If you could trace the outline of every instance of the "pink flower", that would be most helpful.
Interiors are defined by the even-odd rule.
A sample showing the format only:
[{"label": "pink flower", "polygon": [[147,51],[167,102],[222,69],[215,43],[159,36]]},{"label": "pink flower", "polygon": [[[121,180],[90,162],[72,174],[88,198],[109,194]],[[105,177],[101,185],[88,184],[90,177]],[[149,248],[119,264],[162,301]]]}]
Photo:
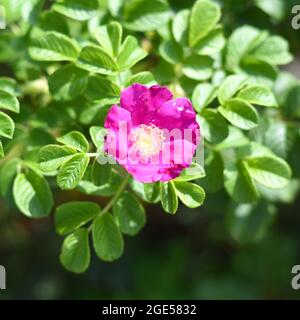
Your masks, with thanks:
[{"label": "pink flower", "polygon": [[111,156],[129,172],[138,181],[145,183],[160,181],[168,181],[179,176],[183,169],[187,167],[192,163],[192,159],[200,139],[200,132],[198,123],[196,121],[196,116],[191,103],[187,98],[181,98],[173,99],[173,95],[167,88],[156,85],[149,88],[143,85],[138,84],[135,84],[123,90],[121,94],[120,103],[121,107],[115,105],[110,108],[105,122],[105,126],[108,130],[105,142],[105,152]]}]

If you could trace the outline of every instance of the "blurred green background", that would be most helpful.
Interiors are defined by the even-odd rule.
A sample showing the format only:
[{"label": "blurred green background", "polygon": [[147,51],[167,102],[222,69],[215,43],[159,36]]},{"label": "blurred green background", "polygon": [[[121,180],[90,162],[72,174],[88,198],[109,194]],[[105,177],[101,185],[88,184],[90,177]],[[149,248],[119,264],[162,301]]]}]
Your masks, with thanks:
[{"label": "blurred green background", "polygon": [[[300,292],[291,288],[292,266],[300,263],[300,195],[293,205],[279,205],[279,211],[264,237],[255,243],[247,244],[249,228],[245,231],[242,226],[238,231],[245,241],[238,243],[233,240],[228,231],[228,199],[225,193],[221,192],[209,196],[204,206],[194,210],[181,208],[175,217],[164,214],[159,206],[147,206],[148,223],[137,238],[126,237],[126,248],[124,256],[114,263],[103,263],[93,255],[91,268],[83,275],[74,275],[64,270],[58,260],[62,238],[54,233],[53,219],[29,220],[15,210],[7,208],[0,199],[0,263],[7,268],[7,290],[0,291],[0,299],[195,299],[300,299]],[[246,1],[224,0],[220,2],[223,8],[223,21],[229,34],[236,26],[247,23],[260,28],[269,29],[271,33],[280,33],[288,39],[297,60],[300,56],[300,31],[293,30],[291,26],[291,6],[299,1],[272,0],[264,1]],[[83,196],[73,191],[56,194],[56,203],[66,202],[67,199],[77,199]],[[169,2],[175,10],[191,6],[194,1],[173,0]],[[297,63],[288,69],[299,76],[300,70]],[[269,6],[258,5],[259,2],[269,2]]]}]

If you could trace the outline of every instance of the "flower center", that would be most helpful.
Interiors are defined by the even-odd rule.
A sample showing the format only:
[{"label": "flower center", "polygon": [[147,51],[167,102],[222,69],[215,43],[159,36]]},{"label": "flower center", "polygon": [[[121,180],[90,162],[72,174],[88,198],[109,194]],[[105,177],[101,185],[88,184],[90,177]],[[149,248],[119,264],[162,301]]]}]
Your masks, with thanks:
[{"label": "flower center", "polygon": [[149,157],[158,154],[162,149],[165,138],[163,131],[154,125],[153,124],[147,125],[142,124],[131,133],[131,140],[133,143],[135,148],[141,155],[145,157]]}]

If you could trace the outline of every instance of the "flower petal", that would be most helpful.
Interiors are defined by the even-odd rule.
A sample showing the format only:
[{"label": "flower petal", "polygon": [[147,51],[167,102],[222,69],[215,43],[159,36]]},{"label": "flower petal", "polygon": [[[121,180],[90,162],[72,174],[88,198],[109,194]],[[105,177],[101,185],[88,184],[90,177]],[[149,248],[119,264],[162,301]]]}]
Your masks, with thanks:
[{"label": "flower petal", "polygon": [[179,98],[172,100],[168,101],[161,106],[156,112],[153,119],[152,118],[152,123],[162,129],[166,129],[170,131],[174,129],[183,129],[187,128],[196,121],[196,114],[191,103],[189,99],[185,98]]},{"label": "flower petal", "polygon": [[171,92],[168,88],[159,86],[160,85],[156,85],[151,87],[150,86],[150,91],[153,107],[154,105],[155,110],[157,110],[159,108],[165,103],[173,98],[173,96]]}]

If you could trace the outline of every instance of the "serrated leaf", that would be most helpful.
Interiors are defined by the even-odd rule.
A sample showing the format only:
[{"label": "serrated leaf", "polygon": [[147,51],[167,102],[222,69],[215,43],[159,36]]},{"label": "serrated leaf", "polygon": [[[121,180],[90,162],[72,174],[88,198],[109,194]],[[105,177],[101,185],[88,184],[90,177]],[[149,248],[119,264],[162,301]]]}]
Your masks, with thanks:
[{"label": "serrated leaf", "polygon": [[56,32],[45,32],[39,39],[34,39],[29,49],[29,52],[32,58],[32,59],[40,61],[74,61],[77,59],[80,50],[78,44],[73,40],[67,36],[63,34]]},{"label": "serrated leaf", "polygon": [[84,47],[81,52],[78,59],[77,64],[78,67],[91,72],[108,75],[114,73],[117,69],[116,63],[113,59],[102,47],[94,45],[89,45]]},{"label": "serrated leaf", "polygon": [[174,16],[172,26],[172,32],[175,40],[179,43],[184,46],[186,46],[188,42],[188,31],[189,19],[190,11],[187,9],[185,9],[180,11]]},{"label": "serrated leaf", "polygon": [[70,148],[66,146],[52,145],[48,145],[43,147],[42,147],[39,152],[39,165],[41,170],[45,172],[49,172],[57,170],[61,165],[73,156],[76,152],[73,148]]},{"label": "serrated leaf", "polygon": [[119,49],[121,45],[122,33],[122,26],[117,22],[113,21],[107,25],[99,27],[95,32],[95,36],[100,45],[112,56],[117,56],[119,52]]},{"label": "serrated leaf", "polygon": [[66,190],[74,189],[78,184],[82,178],[87,168],[89,162],[89,158],[87,155],[83,154],[80,153],[73,156],[62,165],[58,174],[57,178],[57,182],[61,189]]},{"label": "serrated leaf", "polygon": [[266,61],[268,63],[276,65],[281,65],[286,64],[292,61],[293,58],[289,51],[289,46],[288,41],[283,38],[279,36],[272,36],[268,38],[250,54],[260,60]]},{"label": "serrated leaf", "polygon": [[183,74],[189,78],[196,80],[206,80],[210,78],[212,76],[213,72],[213,59],[207,56],[206,56],[193,55],[189,57],[184,61],[182,70]]},{"label": "serrated leaf", "polygon": [[178,45],[175,41],[171,40],[166,40],[161,43],[159,47],[159,52],[163,59],[172,64],[176,64],[181,62],[183,58],[183,50],[180,45]]},{"label": "serrated leaf", "polygon": [[85,224],[90,221],[100,213],[100,208],[98,204],[92,202],[84,201],[73,201],[61,205],[56,209],[55,216],[55,224],[57,232],[62,235],[72,232],[76,229],[81,227]]},{"label": "serrated leaf", "polygon": [[14,94],[4,91],[0,87],[0,109],[3,109],[11,111],[17,113],[19,113],[20,109],[19,101],[18,100],[15,96]]},{"label": "serrated leaf", "polygon": [[246,25],[236,29],[231,35],[228,40],[227,44],[226,61],[226,65],[228,69],[233,71],[237,70],[240,63],[244,56],[258,43],[264,40],[263,36],[265,37],[264,33],[257,29],[251,26]]},{"label": "serrated leaf", "polygon": [[199,112],[209,105],[215,98],[217,94],[217,88],[212,85],[209,83],[204,83],[196,86],[195,90],[194,88],[192,99],[193,105],[196,111]]},{"label": "serrated leaf", "polygon": [[198,54],[203,55],[207,55],[212,56],[217,53],[221,51],[224,48],[225,44],[225,40],[222,27],[216,27],[216,28],[212,30],[212,31],[199,41],[194,49]]},{"label": "serrated leaf", "polygon": [[89,149],[89,144],[87,140],[83,134],[78,131],[71,131],[63,136],[56,139],[59,142],[70,147],[77,149],[78,151],[87,152]]},{"label": "serrated leaf", "polygon": [[120,90],[120,88],[114,83],[108,79],[105,78],[101,76],[91,76],[88,80],[88,85],[85,94],[86,98],[91,101],[98,101],[104,104],[106,100],[107,101],[115,101],[119,100]]},{"label": "serrated leaf", "polygon": [[64,241],[62,246],[62,250],[60,256],[60,260],[62,264],[68,271],[76,273],[81,273],[87,270],[89,266],[90,262],[90,252],[88,238],[88,229],[78,229],[73,233],[68,236]]},{"label": "serrated leaf", "polygon": [[143,207],[135,197],[129,193],[125,191],[120,197],[114,205],[113,208],[113,214],[120,229],[122,233],[133,236],[139,233],[144,226],[146,222],[146,217],[145,212]]},{"label": "serrated leaf", "polygon": [[142,71],[144,72],[140,72],[133,75],[126,81],[126,87],[130,86],[135,83],[137,83],[150,86],[150,85],[154,85],[156,82],[152,73],[148,71]]},{"label": "serrated leaf", "polygon": [[278,107],[278,105],[274,95],[270,89],[262,85],[250,85],[243,89],[238,93],[237,98],[243,99],[244,100],[252,104],[254,104],[269,107]]},{"label": "serrated leaf", "polygon": [[258,157],[254,158],[249,158],[245,160],[247,168],[252,178],[259,183],[269,188],[276,189],[285,187],[288,184],[291,177],[291,170],[288,164],[283,160],[279,158],[275,157]]},{"label": "serrated leaf", "polygon": [[160,194],[159,188],[159,184],[157,183],[149,183],[145,184],[138,181],[132,178],[131,183],[131,187],[134,192],[141,198],[145,201],[151,203],[155,203],[159,201],[159,192]]},{"label": "serrated leaf", "polygon": [[218,95],[218,99],[221,105],[225,104],[226,101],[230,99],[241,89],[245,86],[247,82],[247,78],[245,76],[239,75],[230,75],[224,80],[219,89]]},{"label": "serrated leaf", "polygon": [[111,214],[106,213],[96,218],[93,224],[92,230],[93,242],[96,253],[98,257],[104,261],[110,262],[115,260],[119,258],[123,253],[124,247],[124,243],[122,235]]},{"label": "serrated leaf", "polygon": [[179,198],[183,203],[185,205],[190,208],[196,208],[202,205],[204,201],[205,197],[205,191],[198,185],[193,183],[187,182],[182,182],[176,181],[174,184],[176,192],[176,193]]},{"label": "serrated leaf", "polygon": [[85,21],[90,19],[97,15],[98,8],[98,4],[97,1],[93,0],[62,0],[64,1],[57,2],[53,5],[52,9],[67,17],[76,20],[81,21]]},{"label": "serrated leaf", "polygon": [[1,136],[12,139],[11,138],[13,137],[15,126],[13,121],[9,116],[2,112],[0,112],[0,136]]},{"label": "serrated leaf", "polygon": [[67,65],[60,68],[56,71],[49,77],[48,81],[50,92],[55,100],[71,100],[77,97],[83,93],[87,86],[88,80],[88,72],[84,70],[77,68],[73,65]]},{"label": "serrated leaf", "polygon": [[246,166],[242,163],[238,163],[237,165],[233,164],[227,165],[225,167],[224,174],[224,178],[225,182],[224,185],[227,192],[232,197],[235,202],[240,203],[249,203],[253,202],[257,200],[259,195],[256,187],[248,171]]},{"label": "serrated leaf", "polygon": [[119,54],[117,58],[117,63],[119,71],[122,71],[130,68],[136,64],[138,62],[147,56],[147,53],[139,46],[138,42],[134,37],[129,35],[126,38],[120,49]]},{"label": "serrated leaf", "polygon": [[195,46],[199,41],[201,39],[204,37],[215,27],[221,16],[220,7],[216,4],[210,1],[204,0],[198,0],[193,6],[191,10],[190,21],[189,19],[190,24],[189,33],[189,43],[191,47]]},{"label": "serrated leaf", "polygon": [[17,175],[17,167],[20,161],[20,159],[16,158],[8,160],[0,165],[0,177],[1,175],[0,184],[0,195],[3,197],[7,197],[11,190],[15,176]]},{"label": "serrated leaf", "polygon": [[226,139],[229,133],[228,125],[224,119],[216,110],[210,109],[206,109],[202,111],[200,123],[203,134],[206,139],[214,144],[218,144]]},{"label": "serrated leaf", "polygon": [[160,196],[163,209],[168,213],[172,214],[176,213],[176,212],[178,208],[178,200],[173,182],[161,182],[160,185]]},{"label": "serrated leaf", "polygon": [[92,180],[95,185],[95,186],[99,186],[103,185],[108,182],[110,177],[112,166],[109,164],[101,164],[97,162],[97,160],[93,163],[91,175],[92,175]]},{"label": "serrated leaf", "polygon": [[231,123],[239,128],[245,130],[249,130],[255,128],[258,124],[258,114],[255,108],[246,102],[242,100],[238,99],[231,99],[226,102],[224,106],[219,107],[218,110],[222,115],[224,117]]},{"label": "serrated leaf", "polygon": [[164,0],[134,0],[126,3],[125,12],[126,19],[124,25],[128,29],[140,32],[156,30],[165,24],[169,20],[171,13],[170,14],[168,3]]},{"label": "serrated leaf", "polygon": [[26,172],[18,174],[14,181],[13,190],[14,199],[17,206],[20,211],[25,215],[31,218],[39,218],[47,216],[50,212],[53,206],[53,199],[51,191],[49,186],[46,180],[40,175],[31,169],[27,169]]}]

